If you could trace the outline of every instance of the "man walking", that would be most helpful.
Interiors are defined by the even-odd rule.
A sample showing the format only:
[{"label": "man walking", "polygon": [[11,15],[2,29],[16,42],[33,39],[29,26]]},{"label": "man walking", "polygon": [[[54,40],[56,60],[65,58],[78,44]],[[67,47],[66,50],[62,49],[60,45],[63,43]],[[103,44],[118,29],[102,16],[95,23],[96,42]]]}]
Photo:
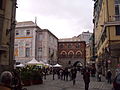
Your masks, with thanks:
[{"label": "man walking", "polygon": [[73,81],[73,85],[75,85],[75,82],[77,71],[76,67],[73,67],[73,69],[71,69],[72,79]]},{"label": "man walking", "polygon": [[112,84],[111,83],[111,80],[112,74],[110,70],[109,69],[107,73],[107,77],[108,83]]},{"label": "man walking", "polygon": [[85,69],[85,70],[83,74],[83,78],[85,85],[85,90],[88,90],[90,81],[90,73],[88,69]]}]

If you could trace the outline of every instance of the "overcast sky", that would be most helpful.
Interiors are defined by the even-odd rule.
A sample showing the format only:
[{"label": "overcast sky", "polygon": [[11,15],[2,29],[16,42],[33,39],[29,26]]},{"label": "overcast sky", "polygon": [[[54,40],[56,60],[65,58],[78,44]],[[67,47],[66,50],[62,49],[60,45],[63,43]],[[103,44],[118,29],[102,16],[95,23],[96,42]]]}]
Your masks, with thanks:
[{"label": "overcast sky", "polygon": [[17,11],[16,18],[18,22],[23,21],[35,21],[35,17],[37,17],[37,23],[40,28],[45,29],[49,29],[53,34],[59,38],[70,38],[74,36],[76,36],[80,34],[84,31],[88,31],[92,32],[93,26],[92,20],[93,18],[93,3],[95,3],[91,0],[17,0],[18,5]]}]

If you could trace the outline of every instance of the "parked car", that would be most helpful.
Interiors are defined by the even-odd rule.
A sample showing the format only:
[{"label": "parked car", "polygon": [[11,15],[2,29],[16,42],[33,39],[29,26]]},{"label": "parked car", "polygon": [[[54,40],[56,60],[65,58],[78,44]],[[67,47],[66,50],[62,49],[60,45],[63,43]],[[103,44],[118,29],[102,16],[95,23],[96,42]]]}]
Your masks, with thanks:
[{"label": "parked car", "polygon": [[113,81],[113,89],[116,90],[120,90],[120,74],[118,74]]}]

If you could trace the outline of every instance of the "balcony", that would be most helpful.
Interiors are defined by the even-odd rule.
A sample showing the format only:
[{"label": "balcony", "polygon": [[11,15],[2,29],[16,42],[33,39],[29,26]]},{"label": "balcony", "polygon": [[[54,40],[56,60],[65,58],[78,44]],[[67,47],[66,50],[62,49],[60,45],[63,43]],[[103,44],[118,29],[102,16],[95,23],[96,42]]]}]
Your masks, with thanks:
[{"label": "balcony", "polygon": [[120,15],[113,15],[115,16],[110,16],[109,18],[109,22],[116,22],[116,23],[120,22]]},{"label": "balcony", "polygon": [[0,45],[0,52],[4,52],[8,51],[8,46],[6,45]]}]

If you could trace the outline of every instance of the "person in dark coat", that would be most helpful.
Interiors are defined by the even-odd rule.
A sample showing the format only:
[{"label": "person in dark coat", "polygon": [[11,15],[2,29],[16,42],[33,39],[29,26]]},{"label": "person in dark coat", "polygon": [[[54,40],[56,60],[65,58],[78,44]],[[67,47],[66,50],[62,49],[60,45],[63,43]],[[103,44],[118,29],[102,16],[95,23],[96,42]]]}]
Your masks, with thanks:
[{"label": "person in dark coat", "polygon": [[75,85],[75,81],[77,72],[77,70],[74,66],[72,70],[71,68],[72,79],[73,81],[73,85]]},{"label": "person in dark coat", "polygon": [[8,71],[6,71],[2,72],[2,74],[0,76],[0,90],[12,90],[12,77],[13,79],[12,73]]},{"label": "person in dark coat", "polygon": [[52,71],[53,76],[53,80],[56,78],[54,77],[56,73],[56,71],[53,67],[53,73]]},{"label": "person in dark coat", "polygon": [[20,77],[20,73],[18,72],[21,72],[14,69],[12,73],[14,74],[12,74],[13,76],[12,82],[13,90],[22,90],[22,82]]},{"label": "person in dark coat", "polygon": [[83,78],[85,85],[85,90],[88,90],[90,81],[90,73],[86,68],[83,74]]},{"label": "person in dark coat", "polygon": [[107,77],[108,83],[112,84],[111,83],[111,80],[112,74],[110,70],[109,69],[107,73]]}]

